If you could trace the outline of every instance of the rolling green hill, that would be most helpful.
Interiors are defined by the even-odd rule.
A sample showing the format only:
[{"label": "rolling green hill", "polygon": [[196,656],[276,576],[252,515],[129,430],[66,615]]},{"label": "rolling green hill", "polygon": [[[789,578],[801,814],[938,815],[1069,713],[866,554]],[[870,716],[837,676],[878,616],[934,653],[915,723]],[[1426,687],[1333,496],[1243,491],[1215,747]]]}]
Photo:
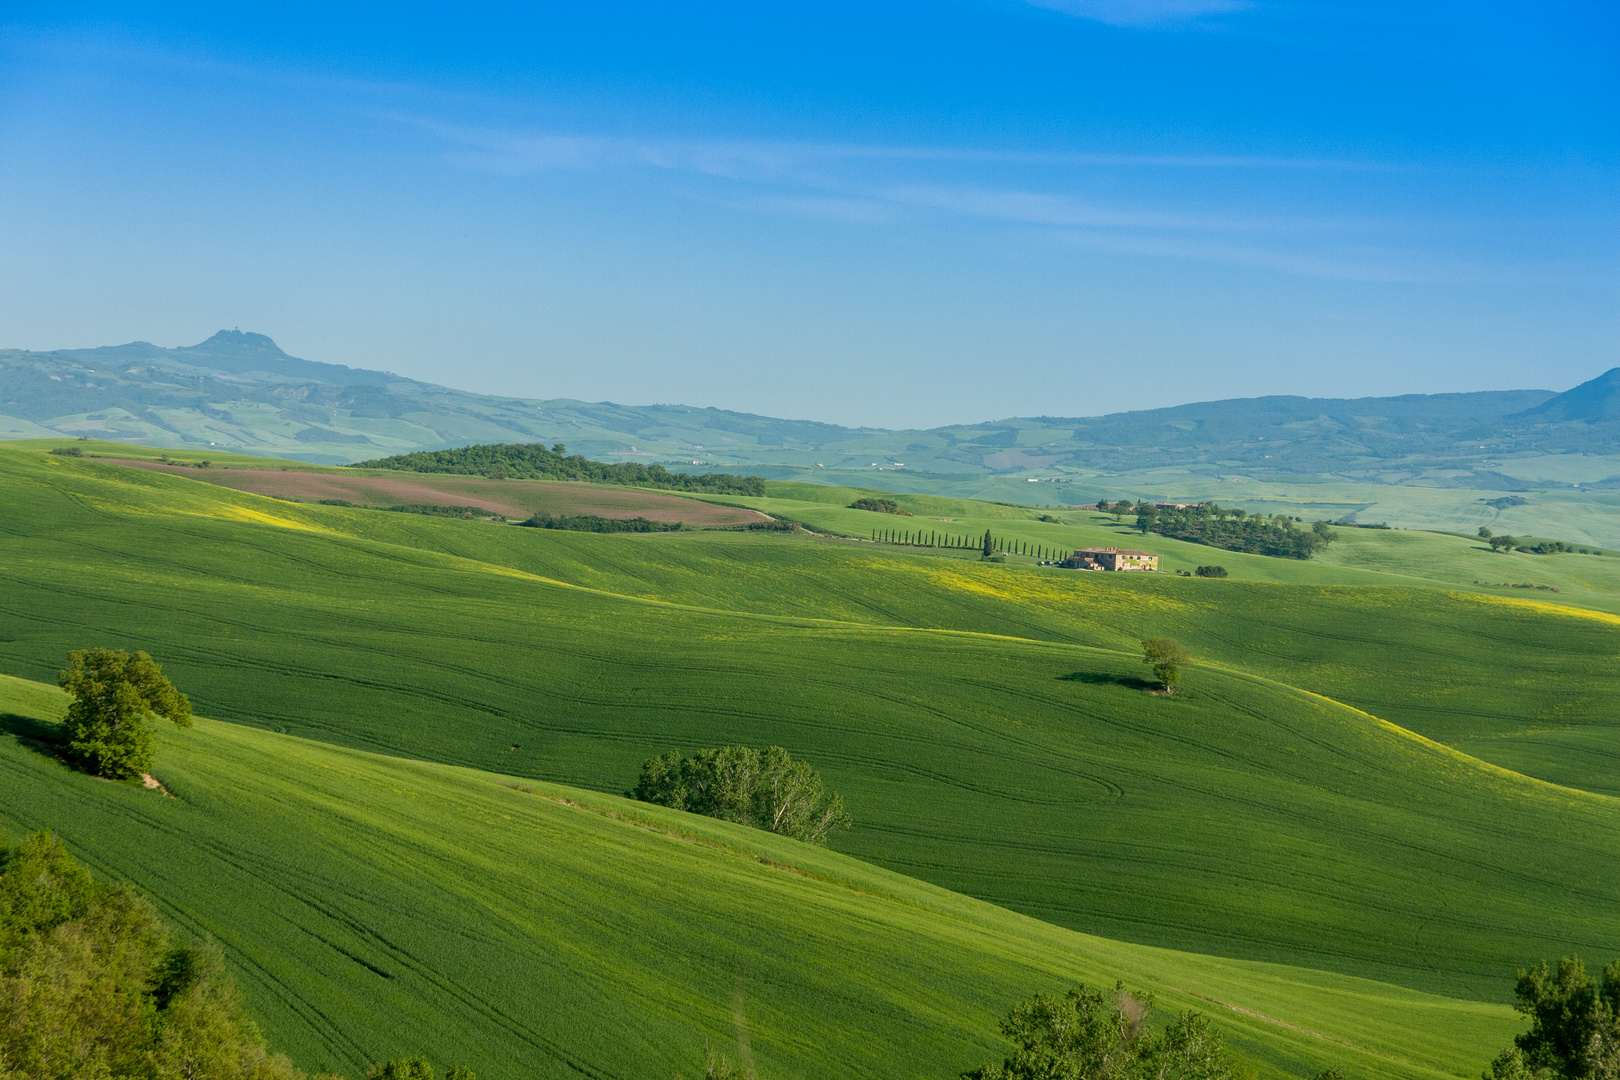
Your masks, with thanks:
[{"label": "rolling green hill", "polygon": [[163,731],[159,774],[175,796],[76,775],[36,748],[66,700],[55,689],[0,676],[0,820],[11,829],[55,828],[99,872],[133,882],[188,932],[213,934],[224,946],[274,1044],[306,1067],[334,1068],[356,1077],[368,1062],[407,1051],[470,1064],[484,1078],[693,1076],[707,1044],[735,1058],[744,1039],[766,1080],[830,1076],[942,1079],[1000,1055],[995,1018],[1032,991],[1117,981],[1155,991],[1166,1010],[1196,1009],[1210,1015],[1259,1077],[1308,1076],[1331,1065],[1366,1080],[1471,1077],[1517,1027],[1510,1010],[1327,973],[1132,946],[1074,933],[793,841],[594,792],[358,752],[206,719],[189,731]]},{"label": "rolling green hill", "polygon": [[[0,666],[17,675],[48,679],[68,648],[96,644],[150,648],[207,714],[341,744],[616,793],[651,753],[734,741],[778,743],[813,762],[847,798],[859,824],[837,846],[861,859],[1073,928],[1140,943],[1339,971],[1451,994],[1499,999],[1514,965],[1574,949],[1595,956],[1620,951],[1612,914],[1620,886],[1614,799],[1513,774],[1414,734],[1497,747],[1552,728],[1570,740],[1520,744],[1569,774],[1614,740],[1615,619],[1451,591],[1078,574],[975,563],[802,537],[706,533],[658,537],[586,536],[283,502],[178,477],[0,449],[0,492],[11,512],[0,524]],[[1135,639],[1165,631],[1185,639],[1201,659],[1179,700],[1143,695]]]}]

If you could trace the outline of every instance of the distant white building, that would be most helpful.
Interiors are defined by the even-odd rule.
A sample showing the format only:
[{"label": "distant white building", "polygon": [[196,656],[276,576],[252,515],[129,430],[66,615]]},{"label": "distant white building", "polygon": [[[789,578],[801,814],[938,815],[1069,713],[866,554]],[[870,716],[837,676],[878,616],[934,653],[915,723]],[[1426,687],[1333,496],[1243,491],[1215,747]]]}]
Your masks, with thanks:
[{"label": "distant white building", "polygon": [[1067,565],[1082,569],[1116,571],[1158,571],[1159,555],[1139,550],[1106,547],[1077,549]]}]

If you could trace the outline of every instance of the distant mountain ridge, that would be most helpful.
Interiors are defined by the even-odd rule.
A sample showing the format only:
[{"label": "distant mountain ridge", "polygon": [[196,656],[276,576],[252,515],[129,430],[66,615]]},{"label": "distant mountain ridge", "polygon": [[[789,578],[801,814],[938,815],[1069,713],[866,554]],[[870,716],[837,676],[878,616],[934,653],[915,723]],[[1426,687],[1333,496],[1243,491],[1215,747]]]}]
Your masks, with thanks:
[{"label": "distant mountain ridge", "polygon": [[1554,422],[1568,422],[1607,423],[1620,421],[1620,367],[1616,367],[1589,381],[1516,415],[1512,419]]},{"label": "distant mountain ridge", "polygon": [[1348,480],[1516,490],[1526,485],[1493,470],[1498,458],[1529,453],[1620,453],[1620,367],[1566,392],[1526,390],[1348,399],[1275,396],[1199,403],[1093,417],[1030,417],[920,430],[860,428],[677,405],[632,406],[472,394],[387,373],[290,357],[265,335],[224,329],[200,344],[169,349],[146,343],[52,352],[0,350],[0,438],[77,434],[173,447],[202,445],[334,464],[479,443],[562,443],[597,460],[653,462],[686,469],[776,466],[786,475],[870,473],[875,488],[892,469],[952,476],[1094,476],[1163,468],[1264,478],[1331,476]]}]

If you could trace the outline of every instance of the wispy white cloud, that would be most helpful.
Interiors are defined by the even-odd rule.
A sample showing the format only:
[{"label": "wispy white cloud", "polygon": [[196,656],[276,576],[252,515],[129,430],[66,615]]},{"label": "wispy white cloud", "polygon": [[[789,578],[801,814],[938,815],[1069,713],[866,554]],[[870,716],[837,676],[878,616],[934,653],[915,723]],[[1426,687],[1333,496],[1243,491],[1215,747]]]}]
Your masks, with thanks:
[{"label": "wispy white cloud", "polygon": [[1253,7],[1251,0],[1025,0],[1031,5],[1117,26],[1140,27],[1159,27],[1183,24],[1201,16],[1232,13]]},{"label": "wispy white cloud", "polygon": [[[1239,195],[1231,206],[1255,206],[1253,176],[1269,170],[1402,171],[1402,167],[1371,162],[1210,155],[1200,156],[1030,152],[942,147],[580,135],[460,125],[415,115],[389,114],[389,119],[409,125],[438,141],[444,161],[456,167],[514,176],[574,171],[649,169],[716,183],[682,185],[681,195],[744,212],[867,226],[942,216],[1045,230],[1061,242],[1126,254],[1212,261],[1320,278],[1386,282],[1507,280],[1518,272],[1512,264],[1481,258],[1447,258],[1423,252],[1445,223],[1424,218],[1221,211],[1222,193]],[[1090,178],[1124,169],[1155,181],[1128,188],[1087,183]],[[1227,183],[1202,175],[1190,182],[1157,182],[1162,171],[1239,172]]]},{"label": "wispy white cloud", "polygon": [[1233,169],[1386,172],[1402,168],[1386,162],[1345,159],[1251,155],[1189,155],[1100,152],[1055,152],[938,146],[831,143],[766,140],[733,140],[579,136],[572,134],[532,133],[449,123],[427,116],[392,111],[375,113],[379,118],[412,126],[460,147],[456,161],[509,173],[636,164],[697,171],[723,176],[785,172],[818,163],[847,161],[930,162],[996,165],[1103,166],[1186,169]]},{"label": "wispy white cloud", "polygon": [[1025,190],[913,185],[893,185],[881,190],[882,196],[892,202],[1026,224],[1095,228],[1204,231],[1272,231],[1305,227],[1304,223],[1258,218],[1176,212],[1105,205],[1067,195]]}]

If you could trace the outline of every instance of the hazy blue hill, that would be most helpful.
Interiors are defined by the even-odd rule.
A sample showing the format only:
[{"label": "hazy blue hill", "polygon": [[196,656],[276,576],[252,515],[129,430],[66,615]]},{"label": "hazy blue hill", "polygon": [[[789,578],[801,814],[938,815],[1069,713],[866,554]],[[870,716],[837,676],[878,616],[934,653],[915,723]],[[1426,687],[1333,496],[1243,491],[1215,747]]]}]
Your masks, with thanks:
[{"label": "hazy blue hill", "polygon": [[[731,467],[772,476],[1047,504],[1095,500],[1098,489],[1130,495],[1191,495],[1196,481],[1239,477],[1277,483],[1333,481],[1493,492],[1535,490],[1545,485],[1502,464],[1531,456],[1620,454],[1620,368],[1563,394],[1537,389],[1344,400],[1277,396],[1198,403],[1096,417],[1032,417],[918,430],[860,428],[674,404],[640,406],[471,394],[391,374],[290,357],[267,336],[232,330],[195,345],[170,349],[146,343],[53,352],[0,351],[0,436],[37,437],[50,431],[168,447],[203,446],[337,464],[478,443],[559,443],[598,461],[667,465],[684,471]],[[1618,461],[1576,478],[1590,488],[1613,486]],[[1034,472],[1074,483],[1025,487],[1021,478]]]},{"label": "hazy blue hill", "polygon": [[1584,421],[1590,423],[1603,423],[1620,421],[1620,367],[1616,367],[1593,379],[1527,410],[1513,419],[1520,420],[1556,422]]},{"label": "hazy blue hill", "polygon": [[79,350],[63,350],[55,354],[73,358],[89,365],[149,362],[178,364],[241,376],[268,375],[299,381],[310,381],[341,386],[368,385],[385,385],[401,378],[389,373],[300,359],[286,355],[268,335],[222,330],[200,344],[167,349],[144,342]]}]

